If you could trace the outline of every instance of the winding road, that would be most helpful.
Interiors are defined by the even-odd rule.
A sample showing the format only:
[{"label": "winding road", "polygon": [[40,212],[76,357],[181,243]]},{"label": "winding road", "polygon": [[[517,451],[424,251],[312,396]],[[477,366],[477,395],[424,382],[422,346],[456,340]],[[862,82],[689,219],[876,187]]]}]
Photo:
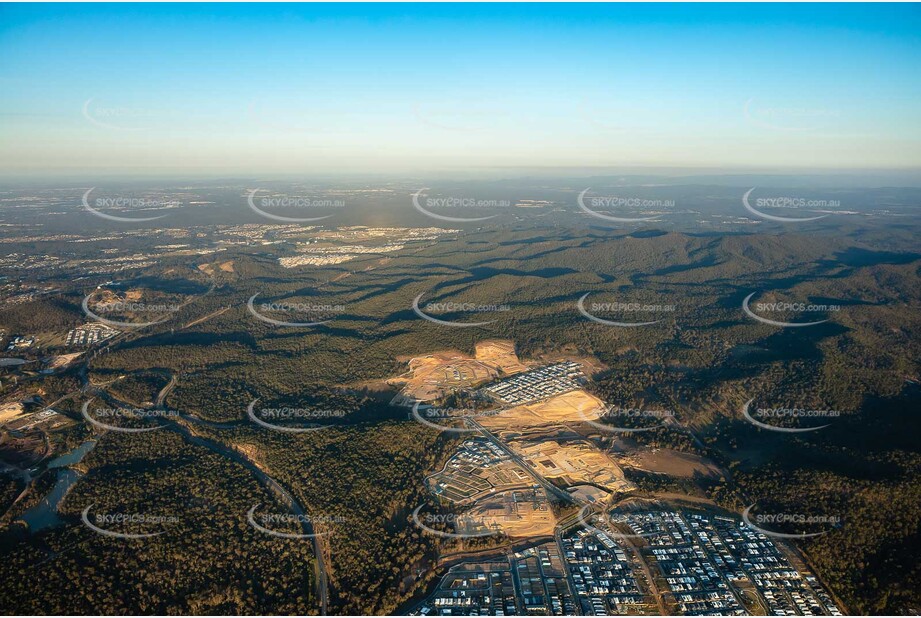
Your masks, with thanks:
[{"label": "winding road", "polygon": [[[304,508],[282,485],[242,452],[221,442],[195,434],[189,427],[168,415],[161,417],[168,422],[164,428],[179,434],[188,442],[205,448],[245,468],[254,478],[287,506],[299,520],[304,533],[312,535],[314,531]],[[321,615],[326,615],[328,610],[328,577],[322,536],[312,536],[314,552],[317,567],[315,575],[316,585],[315,595],[319,602]],[[84,383],[81,392],[106,398],[128,407],[134,407],[88,381],[88,373],[85,369],[80,373]],[[169,382],[159,391],[153,409],[163,409],[166,398],[179,382],[176,375],[171,373]],[[180,414],[180,418],[189,422],[219,429],[225,429],[239,425],[237,423],[215,423],[186,414]]]},{"label": "winding road", "polygon": [[[314,535],[314,530],[304,508],[282,485],[242,452],[223,443],[195,434],[187,426],[170,419],[169,429],[178,433],[190,443],[206,448],[244,467],[264,486],[285,504],[297,517],[305,534]],[[322,615],[326,615],[328,608],[328,580],[322,536],[312,536],[316,565],[316,595],[319,601]],[[154,408],[162,409],[166,398],[179,382],[176,375],[171,373],[169,382],[159,391]],[[181,414],[184,420],[214,428],[224,429],[236,426],[238,423],[216,423],[186,414]]]},{"label": "winding road", "polygon": [[[304,509],[296,499],[278,482],[242,453],[224,444],[195,434],[187,427],[177,422],[171,422],[168,428],[182,435],[188,442],[208,449],[244,467],[264,486],[285,504],[297,517],[305,534],[315,534]],[[322,615],[326,615],[328,606],[328,581],[321,536],[312,536],[317,567],[316,580],[316,594],[320,604]]]}]

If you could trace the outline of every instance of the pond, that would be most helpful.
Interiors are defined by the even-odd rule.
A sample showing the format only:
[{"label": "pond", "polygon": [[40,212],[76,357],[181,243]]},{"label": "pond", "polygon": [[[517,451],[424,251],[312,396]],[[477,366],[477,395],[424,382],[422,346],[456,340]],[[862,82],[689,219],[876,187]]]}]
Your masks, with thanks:
[{"label": "pond", "polygon": [[87,440],[76,448],[69,452],[57,457],[48,464],[48,468],[63,468],[80,462],[83,458],[96,444],[96,440]]},{"label": "pond", "polygon": [[19,518],[27,524],[32,534],[64,524],[58,513],[58,507],[74,483],[82,477],[82,473],[67,467],[81,461],[85,456],[96,444],[96,440],[87,440],[69,452],[59,456],[49,463],[48,470],[56,474],[56,481],[50,492],[39,503],[25,511]]},{"label": "pond", "polygon": [[83,476],[79,471],[65,468],[57,470],[57,478],[54,486],[47,496],[43,498],[41,502],[25,511],[19,518],[27,524],[31,533],[35,534],[43,530],[55,527],[64,523],[58,513],[58,506],[75,482]]}]

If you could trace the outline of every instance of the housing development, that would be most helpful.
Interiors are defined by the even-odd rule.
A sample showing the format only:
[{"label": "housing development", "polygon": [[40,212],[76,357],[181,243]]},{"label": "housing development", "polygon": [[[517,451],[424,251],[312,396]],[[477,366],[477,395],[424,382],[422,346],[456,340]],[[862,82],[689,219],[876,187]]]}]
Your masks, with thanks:
[{"label": "housing development", "polygon": [[541,400],[549,397],[578,389],[584,378],[580,364],[570,361],[550,365],[520,374],[506,380],[502,380],[483,389],[486,393],[504,404],[515,405]]},{"label": "housing development", "polygon": [[[501,563],[467,562],[451,569],[433,594],[412,613],[424,615],[658,615],[660,602],[674,613],[685,615],[842,615],[837,606],[812,573],[802,565],[796,568],[773,540],[736,518],[691,510],[652,510],[623,513],[605,523],[584,521],[560,531],[555,542],[538,544],[531,548],[512,553]],[[466,579],[460,578],[461,574],[476,574]]]},{"label": "housing development", "polygon": [[120,332],[103,324],[95,323],[90,323],[71,330],[67,333],[65,345],[70,346],[91,346],[111,338]]},{"label": "housing development", "polygon": [[[651,449],[623,457],[605,447],[604,402],[588,394],[589,359],[523,364],[506,342],[492,341],[478,343],[476,359],[444,351],[411,362],[401,402],[422,394],[433,399],[454,385],[482,395],[501,409],[487,412],[444,410],[426,404],[424,415],[450,424],[449,430],[468,433],[442,468],[426,477],[426,488],[435,503],[417,508],[418,523],[426,532],[461,539],[492,539],[494,550],[474,560],[452,564],[430,596],[410,610],[416,615],[841,615],[837,605],[791,546],[707,500],[691,505],[673,494],[650,495],[626,477],[625,467],[663,464],[675,474],[690,464],[690,474],[720,474],[714,463],[665,449]],[[460,382],[456,372],[475,363],[481,372]]]}]

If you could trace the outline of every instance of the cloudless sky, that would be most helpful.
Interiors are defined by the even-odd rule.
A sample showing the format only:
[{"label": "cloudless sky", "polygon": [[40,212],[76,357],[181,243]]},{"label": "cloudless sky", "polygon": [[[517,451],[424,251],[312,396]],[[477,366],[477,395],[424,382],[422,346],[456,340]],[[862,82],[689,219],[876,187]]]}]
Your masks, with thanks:
[{"label": "cloudless sky", "polygon": [[5,5],[0,13],[0,168],[13,174],[189,172],[215,173],[404,172],[513,166],[637,166],[797,168],[915,168],[921,166],[921,14],[918,5],[809,4],[801,5],[399,4]]}]

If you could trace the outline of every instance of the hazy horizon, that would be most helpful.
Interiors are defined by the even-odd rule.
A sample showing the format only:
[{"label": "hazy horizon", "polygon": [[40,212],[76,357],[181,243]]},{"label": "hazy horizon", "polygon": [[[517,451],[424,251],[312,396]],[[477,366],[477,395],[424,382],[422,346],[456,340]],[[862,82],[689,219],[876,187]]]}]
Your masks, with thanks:
[{"label": "hazy horizon", "polygon": [[918,4],[725,3],[5,4],[0,0],[0,502],[0,605],[21,616],[899,616],[921,608],[921,217],[921,11]]},{"label": "hazy horizon", "polygon": [[5,177],[359,174],[481,174],[511,169],[656,168],[790,170],[921,170],[919,11],[916,5],[629,5],[222,5],[48,5],[0,7],[0,82],[7,93],[0,105],[0,163]]}]

